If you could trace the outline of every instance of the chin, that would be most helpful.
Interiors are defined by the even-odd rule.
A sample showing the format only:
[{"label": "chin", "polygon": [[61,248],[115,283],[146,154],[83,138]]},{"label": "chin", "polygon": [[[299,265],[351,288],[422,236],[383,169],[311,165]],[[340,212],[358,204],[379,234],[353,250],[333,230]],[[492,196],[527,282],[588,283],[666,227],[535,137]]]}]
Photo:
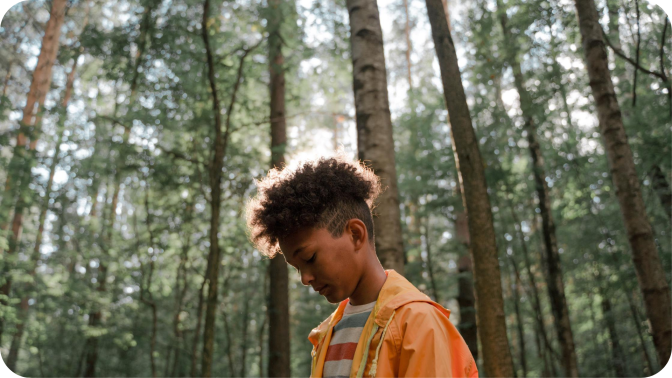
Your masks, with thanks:
[{"label": "chin", "polygon": [[329,303],[334,304],[338,304],[340,303],[347,298],[347,296],[345,297],[338,296],[333,294],[334,293],[329,293],[329,294],[325,296],[325,297]]}]

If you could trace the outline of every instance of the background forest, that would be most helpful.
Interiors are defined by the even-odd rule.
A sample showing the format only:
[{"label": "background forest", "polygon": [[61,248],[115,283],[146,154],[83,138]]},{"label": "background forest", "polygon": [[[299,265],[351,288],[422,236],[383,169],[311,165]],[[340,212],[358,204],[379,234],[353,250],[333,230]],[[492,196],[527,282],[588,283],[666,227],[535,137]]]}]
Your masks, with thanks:
[{"label": "background forest", "polygon": [[[30,0],[14,6],[3,18],[0,30],[0,347],[3,361],[21,376],[309,376],[312,346],[306,336],[336,308],[300,281],[281,256],[271,261],[254,249],[246,234],[245,205],[271,167],[344,150],[351,157],[369,161],[390,187],[375,220],[377,245],[392,240],[394,256],[379,256],[385,268],[395,268],[429,296],[452,311],[451,318],[472,350],[483,376],[648,376],[657,373],[670,355],[671,183],[672,95],[670,73],[672,26],[662,10],[644,0],[450,0],[379,0],[342,0]],[[479,326],[495,313],[503,313],[501,333]],[[492,349],[500,335],[510,348]],[[602,79],[610,75],[616,97]],[[377,91],[376,102],[362,88]],[[377,17],[361,19],[365,11]]]}]

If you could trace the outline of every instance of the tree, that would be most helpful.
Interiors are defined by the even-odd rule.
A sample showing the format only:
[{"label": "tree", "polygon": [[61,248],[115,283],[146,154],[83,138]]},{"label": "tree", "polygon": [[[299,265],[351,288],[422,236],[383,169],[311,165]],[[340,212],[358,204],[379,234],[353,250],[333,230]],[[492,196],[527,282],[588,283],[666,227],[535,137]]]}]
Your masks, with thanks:
[{"label": "tree", "polygon": [[584,50],[586,65],[598,116],[600,129],[611,169],[612,179],[615,185],[622,216],[625,224],[639,283],[644,299],[646,310],[651,326],[659,362],[663,366],[669,361],[672,344],[672,310],[669,287],[666,280],[660,257],[655,244],[651,227],[647,217],[635,165],[612,82],[607,60],[607,56],[602,29],[598,21],[598,14],[593,0],[575,0]]},{"label": "tree", "polygon": [[[43,110],[42,108],[47,93],[50,88],[52,77],[52,70],[60,45],[61,26],[63,25],[67,4],[67,0],[56,0],[52,3],[50,17],[46,27],[39,56],[38,62],[33,75],[17,137],[13,155],[8,167],[8,171],[12,176],[8,177],[0,206],[0,229],[4,233],[8,229],[10,210],[15,200],[11,234],[7,254],[13,254],[16,250],[20,241],[23,225],[23,214],[25,207],[30,205],[30,195],[28,189],[31,176],[31,169],[34,165],[34,155],[39,135],[39,128]],[[3,271],[4,281],[0,287],[0,295],[9,297],[11,290],[12,279],[8,267],[4,266]],[[0,344],[4,327],[4,320],[0,320]],[[8,303],[0,297],[0,306]]]},{"label": "tree", "polygon": [[388,96],[383,40],[376,0],[347,0],[346,4],[350,19],[350,32],[351,54],[353,65],[353,85],[355,101],[357,130],[358,159],[370,165],[381,180],[382,185],[387,188],[378,199],[374,214],[375,249],[384,268],[394,270],[403,275],[404,270],[404,249],[402,240],[394,146]]},{"label": "tree", "polygon": [[542,221],[546,267],[548,274],[547,284],[555,321],[555,326],[562,352],[563,364],[567,376],[578,377],[579,372],[566,297],[556,233],[552,210],[550,193],[546,179],[544,159],[537,134],[537,129],[533,115],[533,101],[525,86],[525,79],[522,72],[516,38],[510,30],[507,10],[502,1],[497,0],[497,8],[506,48],[506,62],[512,68],[516,90],[519,94],[520,102],[529,149],[532,161],[532,168]]},{"label": "tree", "polygon": [[444,98],[450,115],[451,133],[456,164],[458,168],[464,206],[468,219],[473,269],[478,324],[486,376],[513,376],[513,364],[508,342],[505,325],[501,278],[491,209],[478,142],[474,131],[461,80],[455,49],[441,0],[426,0],[427,10],[431,27],[436,53],[438,57],[444,91]]},{"label": "tree", "polygon": [[[286,129],[285,86],[285,69],[282,48],[283,41],[282,28],[286,6],[281,0],[270,0],[268,6],[268,36],[270,85],[271,167],[281,169],[285,163],[284,154],[287,142]],[[269,339],[269,350],[268,377],[291,377],[290,358],[289,286],[289,280],[287,266],[284,259],[277,254],[269,263],[270,290],[268,301]]]}]

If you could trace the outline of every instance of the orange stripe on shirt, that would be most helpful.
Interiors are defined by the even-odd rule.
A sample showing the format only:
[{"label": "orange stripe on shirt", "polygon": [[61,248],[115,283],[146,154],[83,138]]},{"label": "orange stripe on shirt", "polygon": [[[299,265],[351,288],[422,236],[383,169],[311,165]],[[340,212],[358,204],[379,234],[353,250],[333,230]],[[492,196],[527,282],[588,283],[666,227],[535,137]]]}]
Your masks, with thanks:
[{"label": "orange stripe on shirt", "polygon": [[330,345],[328,349],[325,361],[335,361],[339,360],[348,359],[352,360],[354,356],[357,345],[356,341],[355,343],[344,343],[340,344]]}]

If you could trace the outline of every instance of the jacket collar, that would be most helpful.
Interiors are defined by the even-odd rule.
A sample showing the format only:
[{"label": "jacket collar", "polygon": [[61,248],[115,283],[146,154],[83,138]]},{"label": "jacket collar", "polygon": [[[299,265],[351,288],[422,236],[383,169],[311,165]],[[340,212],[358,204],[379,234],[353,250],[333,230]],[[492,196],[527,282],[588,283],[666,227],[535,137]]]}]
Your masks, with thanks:
[{"label": "jacket collar", "polygon": [[[384,327],[396,309],[410,302],[427,302],[434,305],[449,318],[450,311],[441,306],[437,306],[429,297],[421,292],[412,284],[408,280],[392,269],[385,270],[387,278],[380,292],[373,310],[375,317],[375,323],[382,327]],[[326,335],[329,329],[335,325],[342,318],[344,309],[350,299],[345,299],[330,316],[317,327],[310,332],[308,338],[314,346],[318,345]]]}]

